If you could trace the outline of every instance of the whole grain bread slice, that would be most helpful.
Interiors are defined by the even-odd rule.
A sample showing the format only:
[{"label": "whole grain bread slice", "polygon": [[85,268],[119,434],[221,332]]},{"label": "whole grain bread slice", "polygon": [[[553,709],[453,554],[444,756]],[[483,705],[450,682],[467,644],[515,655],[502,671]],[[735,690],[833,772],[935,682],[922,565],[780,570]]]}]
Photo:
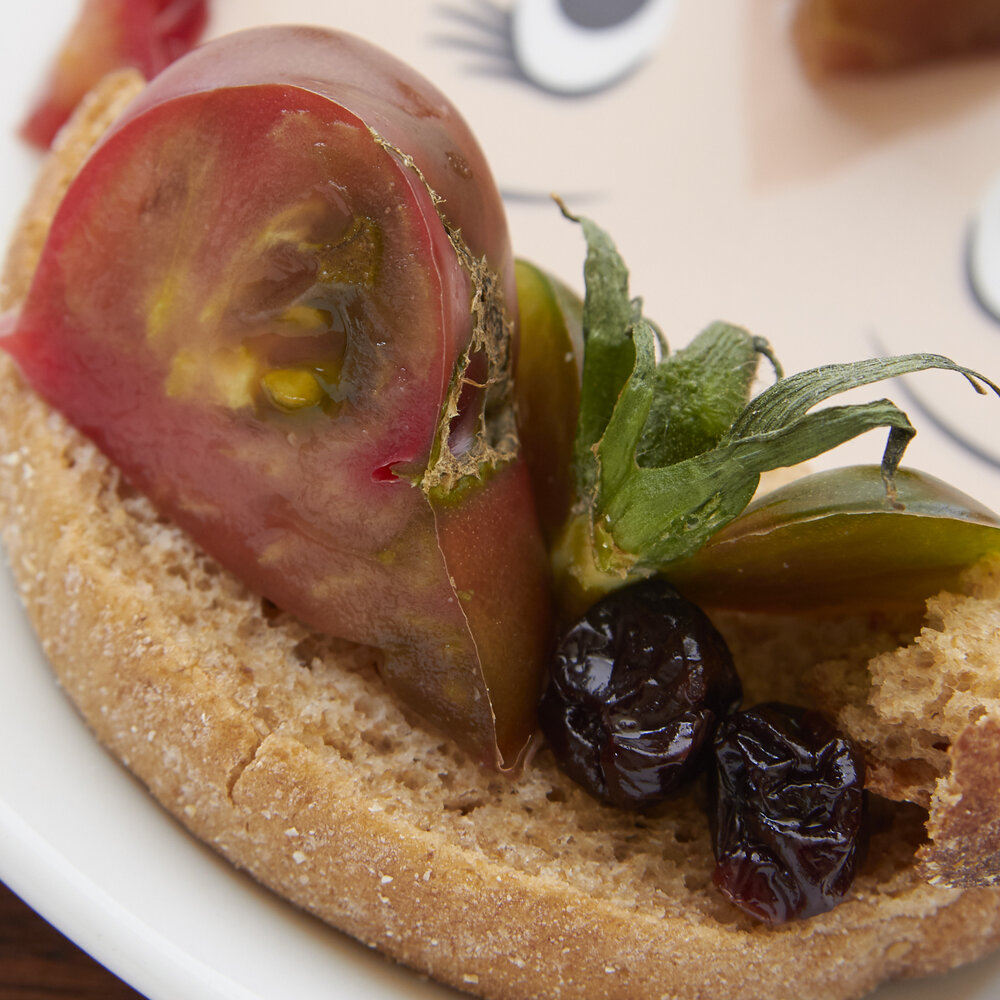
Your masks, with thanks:
[{"label": "whole grain bread slice", "polygon": [[[927,850],[922,806],[875,798],[873,845],[850,898],[830,913],[778,929],[759,926],[724,902],[711,885],[712,858],[701,789],[696,786],[648,816],[602,807],[565,779],[544,750],[517,780],[484,771],[443,736],[426,729],[389,695],[378,676],[378,653],[316,635],[246,590],[130,489],[95,447],[28,390],[7,358],[0,358],[0,507],[4,543],[28,613],[60,682],[96,736],[195,835],[283,897],[390,956],[449,984],[487,998],[829,998],[858,998],[889,977],[926,975],[975,959],[1000,944],[1000,890],[928,884],[918,854]],[[912,621],[778,622],[732,616],[723,621],[751,698],[791,692],[803,698],[881,652],[887,676],[902,670],[921,642],[892,653],[917,628]],[[49,159],[6,267],[3,309],[24,297],[55,204],[89,147],[140,82],[122,76],[93,94]],[[924,756],[896,756],[935,764],[921,784],[932,806],[963,775],[969,756],[958,745],[991,735],[988,711],[939,746],[933,725],[917,741]],[[836,709],[849,721],[854,712],[891,735],[897,725],[862,698],[879,683],[853,678],[853,696]],[[996,616],[1000,595],[975,596],[992,576],[981,571],[968,597],[940,597],[979,618],[973,601],[983,600]],[[770,654],[784,653],[801,671],[776,670]],[[967,618],[946,619],[934,623],[967,635]]]}]

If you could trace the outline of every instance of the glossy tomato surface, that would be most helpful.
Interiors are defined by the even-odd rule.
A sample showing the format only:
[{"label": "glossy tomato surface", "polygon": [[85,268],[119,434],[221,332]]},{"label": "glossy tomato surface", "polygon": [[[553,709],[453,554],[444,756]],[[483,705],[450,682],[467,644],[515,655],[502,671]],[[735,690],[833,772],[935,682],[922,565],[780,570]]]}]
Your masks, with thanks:
[{"label": "glossy tomato surface", "polygon": [[386,679],[409,705],[479,755],[506,765],[516,760],[530,737],[549,626],[545,556],[525,468],[503,433],[513,419],[505,389],[514,350],[513,266],[501,203],[479,147],[451,105],[416,73],[361,40],[314,29],[272,28],[237,34],[200,48],[156,78],[102,141],[71,188],[55,220],[31,291],[6,345],[36,389],[98,443],[133,483],[249,586],[318,629],[382,649]]},{"label": "glossy tomato surface", "polygon": [[515,268],[522,333],[517,362],[516,394],[521,442],[530,472],[542,527],[548,542],[554,541],[565,521],[574,498],[572,461],[580,394],[580,367],[583,354],[582,303],[578,296],[551,275],[525,260],[517,260]]},{"label": "glossy tomato surface", "polygon": [[691,598],[707,605],[762,611],[785,612],[880,607],[918,604],[941,589],[958,587],[963,570],[981,558],[1000,553],[1000,518],[981,504],[938,478],[915,470],[899,469],[894,476],[895,498],[889,497],[878,466],[848,466],[808,475],[759,498],[689,560],[669,568],[666,575]]}]

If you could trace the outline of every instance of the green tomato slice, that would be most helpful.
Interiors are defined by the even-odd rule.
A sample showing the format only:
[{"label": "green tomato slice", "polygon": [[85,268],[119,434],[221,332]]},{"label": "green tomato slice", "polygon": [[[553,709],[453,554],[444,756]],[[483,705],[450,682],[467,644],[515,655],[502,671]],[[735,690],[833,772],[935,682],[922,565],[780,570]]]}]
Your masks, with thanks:
[{"label": "green tomato slice", "polygon": [[556,279],[526,260],[516,260],[515,271],[521,330],[516,368],[515,389],[519,431],[524,458],[529,470],[541,525],[550,544],[567,517],[574,496],[572,459],[580,395],[580,362],[583,352],[582,329],[582,303],[578,296]]},{"label": "green tomato slice", "polygon": [[889,501],[879,466],[848,466],[810,475],[759,498],[691,558],[669,569],[666,575],[688,598],[710,606],[769,612],[800,612],[812,609],[835,610],[918,603],[939,590],[957,587],[962,570],[985,556],[1000,552],[1000,518],[981,504],[932,475],[905,469],[896,470],[896,502]]}]

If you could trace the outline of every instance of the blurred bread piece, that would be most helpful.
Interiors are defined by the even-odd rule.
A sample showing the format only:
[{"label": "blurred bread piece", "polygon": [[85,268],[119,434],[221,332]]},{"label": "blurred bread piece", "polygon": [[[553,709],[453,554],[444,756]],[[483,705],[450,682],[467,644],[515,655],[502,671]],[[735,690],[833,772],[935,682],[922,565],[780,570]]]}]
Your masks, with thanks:
[{"label": "blurred bread piece", "polygon": [[[99,739],[190,832],[289,901],[386,954],[451,986],[488,998],[558,997],[562,1000],[659,1000],[859,998],[887,978],[926,975],[974,960],[1000,945],[1000,889],[928,885],[916,856],[925,841],[923,808],[875,797],[873,847],[849,899],[828,914],[780,928],[762,927],[724,902],[711,883],[713,863],[701,789],[697,785],[650,816],[602,807],[564,777],[544,750],[516,782],[481,769],[445,738],[417,725],[379,680],[377,652],[316,636],[246,590],[131,489],[95,447],[25,387],[8,358],[0,356],[0,518],[5,546],[25,607],[61,685]],[[868,718],[865,697],[874,682],[851,673],[875,654],[909,660],[919,622],[870,619],[784,623],[735,617],[725,622],[750,695],[823,688],[820,659],[854,685],[843,702]],[[113,88],[88,102],[48,160],[8,265],[1,308],[14,308],[27,289],[54,202],[124,95]],[[965,630],[982,616],[974,595],[937,598],[966,610],[951,618],[933,610],[929,627]],[[935,790],[955,765],[946,751],[920,787]],[[897,724],[876,713],[875,725],[902,736],[927,724]],[[1000,597],[982,597],[995,616]],[[191,886],[192,914],[198,911],[197,886]],[[946,631],[941,644],[962,639]]]},{"label": "blurred bread piece", "polygon": [[995,0],[801,0],[794,15],[792,33],[802,61],[811,76],[821,78],[842,73],[892,70],[937,59],[994,51],[1000,48],[1000,4]]}]

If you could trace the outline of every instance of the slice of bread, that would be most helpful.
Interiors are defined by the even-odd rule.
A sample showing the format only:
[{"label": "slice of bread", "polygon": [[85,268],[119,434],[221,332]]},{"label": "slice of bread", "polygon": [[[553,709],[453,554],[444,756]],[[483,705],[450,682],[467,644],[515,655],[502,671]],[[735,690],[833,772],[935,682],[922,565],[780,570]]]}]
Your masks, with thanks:
[{"label": "slice of bread", "polygon": [[[711,886],[712,854],[699,785],[648,816],[602,807],[563,777],[544,750],[517,780],[484,771],[444,737],[426,730],[386,691],[378,675],[378,653],[318,636],[247,591],[129,488],[94,446],[25,388],[9,360],[0,357],[0,502],[4,542],[30,618],[64,688],[96,735],[190,831],[282,896],[386,954],[459,989],[492,998],[838,998],[860,997],[886,978],[934,973],[974,959],[1000,944],[1000,889],[929,885],[919,861],[927,812],[916,804],[873,799],[873,844],[850,898],[828,914],[778,928],[759,926],[727,904]],[[890,681],[913,661],[930,664],[920,645],[892,653],[918,627],[911,621],[779,622],[730,616],[723,621],[752,700],[794,688],[799,697],[839,698],[838,713],[870,735],[872,752],[885,753],[886,772],[919,772],[923,799],[946,796],[941,783],[960,781],[966,757],[947,748],[952,738],[974,742],[990,709],[972,724],[895,720],[866,690],[890,692]],[[132,81],[120,79],[90,98],[49,160],[8,262],[1,306],[11,308],[24,296],[54,204],[92,141],[113,117]],[[994,632],[983,647],[996,649],[997,579],[985,572],[974,579],[985,596],[937,598],[931,623],[945,622],[937,649],[969,639],[972,622]],[[945,649],[940,684],[964,680],[954,656]],[[938,704],[929,690],[908,692],[907,707]],[[874,768],[881,791],[891,791],[891,781]],[[864,664],[879,652],[870,679]],[[793,685],[789,665],[803,668]]]},{"label": "slice of bread", "polygon": [[993,0],[801,0],[794,14],[792,33],[802,61],[810,75],[820,78],[839,73],[894,70],[935,60],[995,51],[1000,45],[1000,6]]}]

